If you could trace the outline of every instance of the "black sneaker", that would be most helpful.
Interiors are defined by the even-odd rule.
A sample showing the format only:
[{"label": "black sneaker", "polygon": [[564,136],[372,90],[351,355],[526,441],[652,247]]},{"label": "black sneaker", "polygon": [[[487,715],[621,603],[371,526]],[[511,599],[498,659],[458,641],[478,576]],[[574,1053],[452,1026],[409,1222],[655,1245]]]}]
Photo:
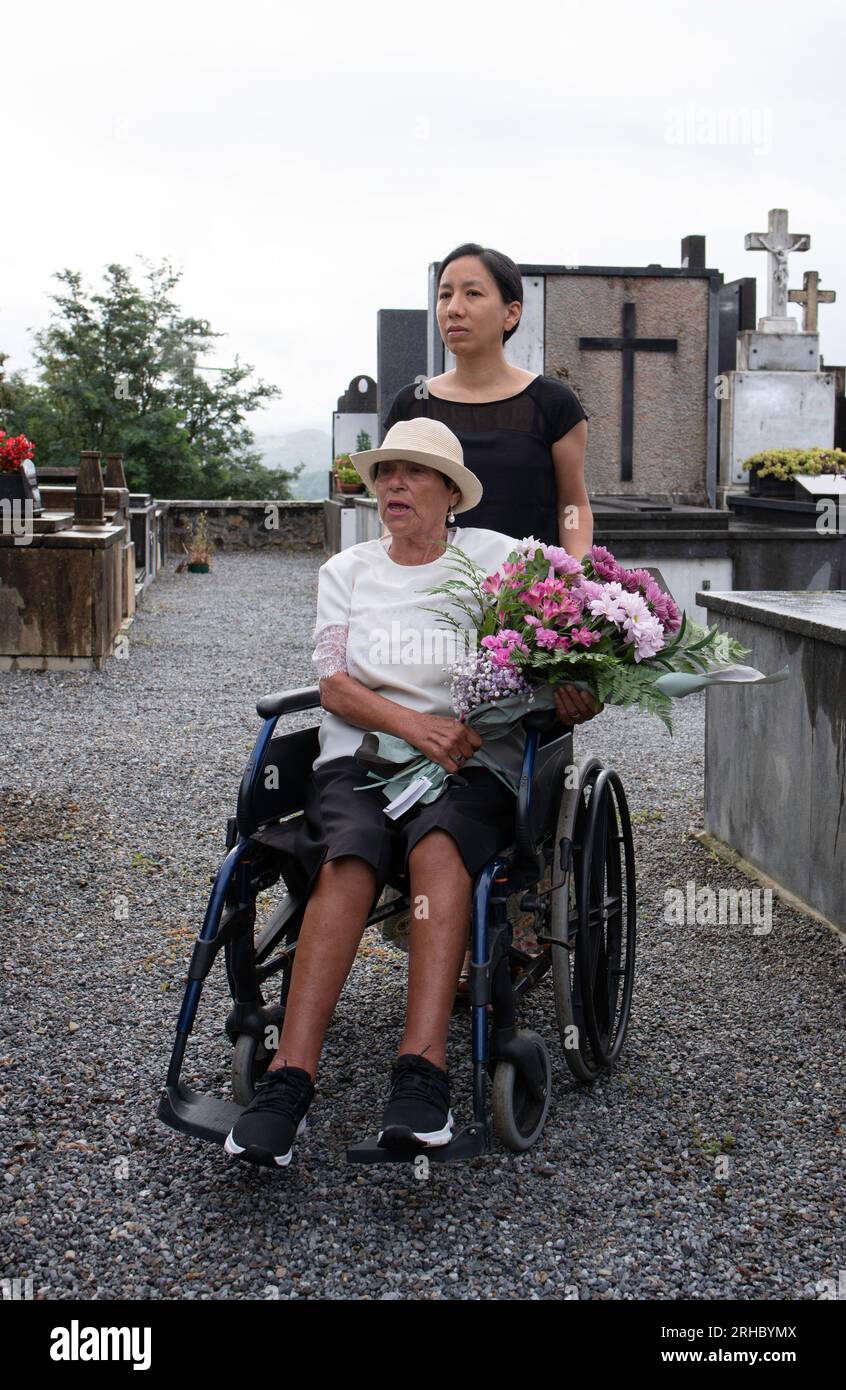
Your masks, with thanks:
[{"label": "black sneaker", "polygon": [[453,1117],[450,1107],[450,1091],[448,1073],[418,1054],[402,1054],[392,1067],[390,1096],[384,1111],[382,1126],[377,1139],[379,1146],[391,1149],[422,1145],[432,1147],[443,1146],[451,1141],[453,1129]]},{"label": "black sneaker", "polygon": [[307,1072],[302,1069],[285,1066],[266,1074],[257,1084],[254,1098],[238,1119],[224,1142],[226,1154],[264,1166],[277,1167],[287,1166],[292,1156],[293,1141],[306,1129],[306,1113],[316,1090]]}]

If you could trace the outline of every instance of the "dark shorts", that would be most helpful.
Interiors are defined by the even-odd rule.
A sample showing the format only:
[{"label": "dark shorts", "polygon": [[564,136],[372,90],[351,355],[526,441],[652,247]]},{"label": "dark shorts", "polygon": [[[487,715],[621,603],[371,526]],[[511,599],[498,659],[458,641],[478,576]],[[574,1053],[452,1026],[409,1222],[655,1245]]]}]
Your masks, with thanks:
[{"label": "dark shorts", "polygon": [[306,787],[304,814],[291,838],[290,853],[297,860],[298,887],[308,892],[324,862],[345,855],[357,855],[376,870],[376,898],[386,885],[407,869],[408,855],[425,834],[436,828],[449,833],[455,841],[470,876],[474,878],[486,863],[514,841],[516,797],[487,767],[466,767],[461,774],[464,786],[451,777],[441,795],[429,804],[417,803],[395,821],[383,813],[388,800],[380,786],[354,791],[367,782],[366,770],[351,757],[331,759],[313,771]]}]

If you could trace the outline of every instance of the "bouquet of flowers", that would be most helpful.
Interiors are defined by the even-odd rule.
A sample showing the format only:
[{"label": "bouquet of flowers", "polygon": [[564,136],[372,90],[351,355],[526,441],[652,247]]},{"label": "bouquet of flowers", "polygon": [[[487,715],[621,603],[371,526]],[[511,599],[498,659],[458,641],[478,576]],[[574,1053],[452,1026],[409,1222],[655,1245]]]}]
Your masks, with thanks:
[{"label": "bouquet of flowers", "polygon": [[[456,717],[471,724],[484,738],[473,762],[487,766],[509,785],[514,787],[487,744],[508,733],[529,709],[554,708],[554,686],[569,682],[591,692],[599,702],[635,707],[658,716],[672,733],[671,700],[716,683],[762,683],[785,679],[789,667],[768,676],[737,661],[749,651],[714,625],[706,629],[682,612],[646,569],[625,569],[605,547],[593,546],[581,562],[562,548],[528,538],[518,543],[498,572],[488,576],[458,547],[450,546],[457,576],[425,592],[443,595],[470,619],[479,643],[474,656],[451,667],[451,698]],[[443,789],[448,773],[395,736],[368,734],[358,755],[381,785],[402,793],[387,811],[398,816],[418,799],[433,800]],[[432,607],[440,620],[466,633],[466,623]]]}]

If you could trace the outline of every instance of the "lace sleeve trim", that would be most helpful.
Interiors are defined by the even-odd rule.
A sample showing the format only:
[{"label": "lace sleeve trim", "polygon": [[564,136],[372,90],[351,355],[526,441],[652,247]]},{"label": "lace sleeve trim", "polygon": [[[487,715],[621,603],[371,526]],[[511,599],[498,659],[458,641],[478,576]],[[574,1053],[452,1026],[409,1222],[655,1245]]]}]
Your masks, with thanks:
[{"label": "lace sleeve trim", "polygon": [[327,678],[332,675],[347,671],[346,652],[349,626],[336,624],[323,627],[315,637],[315,647],[312,658],[320,679]]}]

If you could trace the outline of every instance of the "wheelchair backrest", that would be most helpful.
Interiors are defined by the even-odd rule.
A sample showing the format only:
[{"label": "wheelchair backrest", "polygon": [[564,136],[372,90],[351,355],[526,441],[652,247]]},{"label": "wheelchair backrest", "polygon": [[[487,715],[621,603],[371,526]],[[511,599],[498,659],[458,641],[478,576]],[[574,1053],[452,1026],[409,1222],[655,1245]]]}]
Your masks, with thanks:
[{"label": "wheelchair backrest", "polygon": [[527,818],[522,816],[519,797],[515,829],[518,847],[529,853],[534,851],[543,839],[554,831],[566,773],[566,767],[573,762],[573,735],[571,727],[562,733],[560,724],[541,733],[535,757],[534,772],[530,787]]},{"label": "wheelchair backrest", "polygon": [[247,837],[263,825],[304,809],[306,785],[319,752],[319,724],[311,728],[291,732],[268,739],[260,766],[257,770],[252,757],[243,775],[238,795],[237,820],[239,833]]}]

